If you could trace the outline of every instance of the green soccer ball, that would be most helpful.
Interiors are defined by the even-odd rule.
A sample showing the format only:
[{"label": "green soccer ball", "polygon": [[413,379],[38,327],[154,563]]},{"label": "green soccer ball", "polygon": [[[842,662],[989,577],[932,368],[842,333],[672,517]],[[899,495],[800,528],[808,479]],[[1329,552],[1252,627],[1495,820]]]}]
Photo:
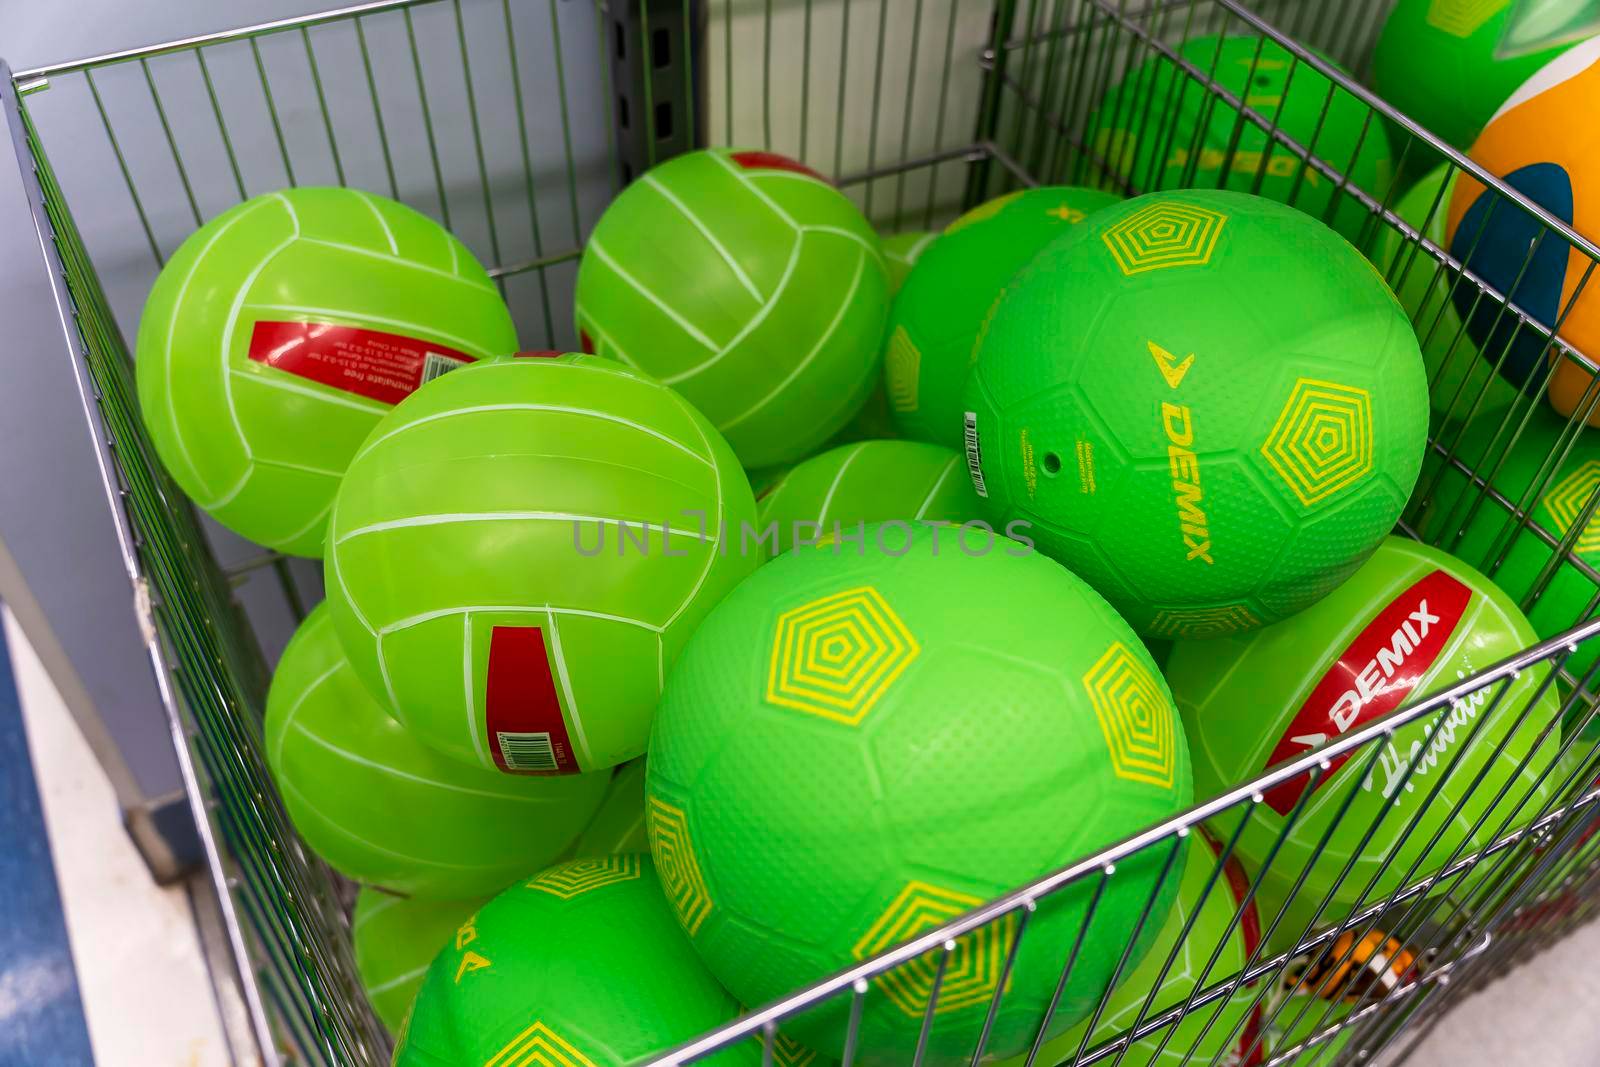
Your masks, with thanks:
[{"label": "green soccer ball", "polygon": [[364,886],[358,894],[352,920],[354,956],[361,983],[376,1014],[392,1035],[399,1030],[423,980],[428,967],[439,950],[451,940],[457,928],[486,902],[486,898],[444,901],[399,897]]},{"label": "green soccer ball", "polygon": [[412,396],[382,421],[354,459],[336,500],[324,572],[334,619],[355,671],[420,741],[469,766],[512,773],[578,773],[609,768],[643,754],[663,675],[694,627],[715,602],[758,562],[755,557],[718,548],[754,518],[754,503],[744,476],[722,437],[675,392],[624,366],[596,356],[550,354],[467,368]]},{"label": "green soccer ball", "polygon": [[[1190,846],[1173,908],[1142,963],[1127,970],[1112,993],[1092,1038],[1085,1044],[1086,1019],[1042,1047],[1034,1063],[1044,1065],[1072,1062],[1081,1047],[1086,1053],[1149,1022],[1167,1010],[1187,1004],[1191,994],[1241,973],[1260,943],[1261,925],[1253,901],[1246,900],[1251,881],[1240,866],[1231,859],[1218,872],[1216,844],[1208,838],[1205,843]],[[1107,1061],[1126,1067],[1183,1067],[1189,1064],[1231,1063],[1230,1054],[1243,1063],[1257,1040],[1260,1011],[1254,986],[1245,986],[1229,998],[1194,1008],[1173,1026],[1157,1030]],[[1027,1056],[1020,1056],[998,1067],[1026,1067]]]},{"label": "green soccer ball", "polygon": [[603,856],[618,853],[647,851],[649,846],[645,828],[645,760],[641,757],[617,767],[601,804],[573,847],[572,856],[576,858]]},{"label": "green soccer ball", "polygon": [[1479,131],[1519,86],[1563,51],[1593,31],[1584,29],[1593,6],[1581,0],[1555,0],[1522,6],[1534,14],[1525,19],[1513,19],[1514,0],[1399,0],[1385,22],[1373,53],[1372,81],[1382,97],[1414,120],[1463,150],[1471,146]]},{"label": "green soccer ball", "polygon": [[1196,190],[1147,195],[1102,211],[1039,254],[999,301],[966,391],[967,456],[995,524],[1023,523],[1039,547],[1088,581],[1143,635],[1190,638],[1251,630],[1305,609],[1347,579],[1395,524],[1416,478],[1427,432],[1427,384],[1415,336],[1402,310],[1369,263],[1337,235],[1301,213],[1247,193]]},{"label": "green soccer ball", "polygon": [[953,448],[961,448],[960,397],[991,307],[1009,281],[1040,250],[1095,211],[1118,202],[1120,197],[1098,190],[1065,186],[1049,186],[1011,193],[981,204],[956,220],[924,252],[894,301],[886,329],[884,376],[890,408],[903,435]]},{"label": "green soccer ball", "polygon": [[907,231],[880,239],[887,272],[888,292],[891,297],[898,292],[907,276],[924,251],[937,235],[926,231]]},{"label": "green soccer ball", "polygon": [[603,774],[511,781],[495,772],[463,766],[419,743],[371,697],[345,658],[327,604],[315,608],[292,637],[275,672],[268,696],[263,737],[269,766],[294,826],[307,845],[348,878],[404,894],[439,899],[455,899],[492,894],[527,870],[550,862],[571,844],[600,803],[608,777]]},{"label": "green soccer ball", "polygon": [[[1431,252],[1406,239],[1401,232],[1387,225],[1380,227],[1368,257],[1388,281],[1413,325],[1421,347],[1428,379],[1434,426],[1453,415],[1462,415],[1476,406],[1501,407],[1515,399],[1519,392],[1495,370],[1494,362],[1483,358],[1462,322],[1450,293],[1458,275],[1440,265]],[[1423,176],[1393,207],[1393,211],[1441,250],[1449,248],[1444,222],[1455,184],[1455,174],[1444,165]]]},{"label": "green soccer ball", "polygon": [[[1600,431],[1580,424],[1575,438],[1566,420],[1537,403],[1530,411],[1484,413],[1468,424],[1464,434],[1453,423],[1441,437],[1463,464],[1488,476],[1491,490],[1509,502],[1502,505],[1451,463],[1431,462],[1418,484],[1429,489],[1427,505],[1417,523],[1417,532],[1427,541],[1449,547],[1455,556],[1492,578],[1502,591],[1526,611],[1529,622],[1540,639],[1554,636],[1593,617],[1600,587],[1564,557],[1554,563],[1555,551],[1510,510],[1529,510],[1529,520],[1562,544],[1572,536],[1571,551],[1578,560],[1600,570],[1600,513],[1592,514],[1580,532],[1573,531],[1600,482]],[[1600,639],[1581,642],[1564,666],[1575,678],[1582,679],[1600,655]]]},{"label": "green soccer ball", "polygon": [[[560,863],[510,887],[459,926],[430,967],[396,1047],[394,1067],[537,1064],[618,1067],[644,1062],[737,1017],[740,1008],[706,971],[674,918],[649,855],[629,853]],[[752,1067],[762,1062],[759,1044],[749,1041],[701,1062]]]},{"label": "green soccer ball", "polygon": [[136,383],[143,421],[160,460],[182,490],[222,525],[260,544],[293,555],[320,557],[332,501],[345,468],[371,429],[399,400],[439,374],[474,361],[510,355],[518,348],[512,320],[494,284],[464,245],[430,219],[400,203],[353,188],[297,188],[251,198],[221,214],[192,234],[168,260],[145,303],[137,339]]},{"label": "green soccer ball", "polygon": [[940,446],[913,441],[880,440],[840,446],[795,466],[758,501],[757,528],[762,539],[773,533],[768,545],[774,557],[799,545],[855,538],[866,523],[893,522],[907,526],[938,522],[959,524],[980,518],[980,504],[958,454]]},{"label": "green soccer ball", "polygon": [[[1348,582],[1297,616],[1260,630],[1209,642],[1178,642],[1165,668],[1193,750],[1197,793],[1212,796],[1408,703],[1415,702],[1534,644],[1538,637],[1510,599],[1485,577],[1436,548],[1390,537]],[[1459,858],[1460,852],[1484,846],[1539,811],[1543,789],[1538,780],[1554,758],[1560,731],[1547,729],[1560,704],[1552,687],[1541,688],[1547,667],[1528,668],[1506,687],[1483,688],[1453,707],[1400,728],[1377,748],[1336,757],[1316,781],[1297,776],[1264,793],[1239,835],[1236,854],[1260,874],[1262,915],[1284,914],[1277,934],[1297,939],[1325,900],[1318,924],[1328,925]],[[1240,816],[1233,809],[1217,818],[1217,833],[1233,834]],[[1453,877],[1436,885],[1442,893],[1461,879]]]},{"label": "green soccer ball", "polygon": [[634,365],[679,391],[723,433],[744,466],[753,468],[799,460],[835,435],[861,407],[876,381],[880,338],[887,309],[888,279],[877,235],[853,203],[813,170],[777,154],[718,148],[682,154],[649,170],[610,202],[584,249],[576,282],[576,321],[585,349]]},{"label": "green soccer ball", "polygon": [[[1140,192],[1195,187],[1251,192],[1295,207],[1327,223],[1354,242],[1372,218],[1368,208],[1345,190],[1352,187],[1382,201],[1392,178],[1390,148],[1382,125],[1367,105],[1272,40],[1249,34],[1222,36],[1212,35],[1192,37],[1179,50],[1183,60],[1203,73],[1204,81],[1182,71],[1165,56],[1155,56],[1136,67],[1108,92],[1087,124],[1090,149],[1108,170]],[[1347,180],[1332,177],[1243,116],[1207,84],[1211,82],[1234,97]]]},{"label": "green soccer ball", "polygon": [[[1090,853],[1185,807],[1193,797],[1186,745],[1159,673],[1133,633],[1085,583],[1016,542],[971,531],[925,526],[878,544],[886,527],[869,527],[862,546],[801,549],[776,559],[745,581],[703,623],[670,676],[651,741],[647,775],[647,830],[669,899],[714,975],[744,1004],[762,1004],[854,961],[875,956],[1005,891]],[[1137,915],[1149,904],[1158,918],[1131,945],[1136,964],[1167,917],[1182,866],[1161,879],[1163,857],[1150,851],[1118,864],[1099,901],[1050,1029],[1052,1036],[1086,1015],[1105,991]],[[1062,953],[1083,927],[1092,887],[1086,880],[1042,901],[1019,948],[985,1053],[999,1058],[1023,1052],[1043,1019],[1061,973]],[[1013,914],[960,938],[938,999],[925,1063],[965,1063],[973,1053],[1019,919]],[[926,1013],[935,964],[926,958],[876,978],[859,1023],[859,1063],[908,1063]],[[841,1055],[848,1015],[842,999],[795,1017],[783,1029],[824,1055]]]}]

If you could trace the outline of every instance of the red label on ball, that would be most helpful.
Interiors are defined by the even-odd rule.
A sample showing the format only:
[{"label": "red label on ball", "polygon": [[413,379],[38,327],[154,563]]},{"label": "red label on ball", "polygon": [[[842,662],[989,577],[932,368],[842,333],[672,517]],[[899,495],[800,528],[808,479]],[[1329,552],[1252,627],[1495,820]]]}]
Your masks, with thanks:
[{"label": "red label on ball", "polygon": [[787,171],[804,175],[830,185],[825,177],[802,163],[785,156],[774,153],[761,151],[743,151],[731,153],[731,158],[744,169],[771,169]]},{"label": "red label on ball", "polygon": [[485,715],[488,744],[495,763],[503,772],[515,774],[550,774],[577,773],[580,769],[570,744],[542,630],[536,626],[496,626],[492,629],[486,678]]},{"label": "red label on ball", "polygon": [[[1376,618],[1363,629],[1328,670],[1291,722],[1265,763],[1270,766],[1308,750],[1395,709],[1409,695],[1445,647],[1471,600],[1471,589],[1444,572],[1435,569],[1389,603]],[[1302,776],[1281,784],[1265,794],[1266,803],[1281,815],[1287,815],[1306,789],[1307,779]],[[1332,757],[1330,767],[1317,782],[1319,788],[1333,777],[1351,754]]]},{"label": "red label on ball", "polygon": [[393,406],[430,380],[474,361],[475,357],[449,347],[401,335],[355,327],[315,322],[257,321],[252,332],[248,354],[250,360],[332,387]]}]

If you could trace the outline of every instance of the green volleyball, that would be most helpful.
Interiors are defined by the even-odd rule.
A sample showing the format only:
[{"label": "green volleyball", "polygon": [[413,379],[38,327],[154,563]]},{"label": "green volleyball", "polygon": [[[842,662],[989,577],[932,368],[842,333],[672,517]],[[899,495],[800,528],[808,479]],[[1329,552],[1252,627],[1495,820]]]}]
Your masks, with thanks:
[{"label": "green volleyball", "polygon": [[609,855],[617,853],[647,851],[648,843],[645,827],[645,761],[642,757],[617,767],[599,807],[573,847],[572,855],[577,858]]},{"label": "green volleyball", "polygon": [[[1018,543],[971,530],[931,527],[899,531],[870,526],[862,544],[799,549],[753,574],[707,617],[668,679],[652,738],[647,769],[647,825],[653,853],[680,922],[719,981],[744,1004],[763,1004],[854,961],[876,955],[1012,888],[1102,848],[1186,806],[1193,796],[1185,741],[1160,675],[1133,633],[1085,583]],[[1093,878],[1042,900],[1020,944],[985,1052],[999,1059],[1023,1052],[1046,1015],[1061,972],[1063,948],[1084,930],[1083,945],[1049,1027],[1051,1037],[1086,1015],[1106,990],[1136,918],[1148,904],[1157,918],[1131,942],[1132,964],[1141,960],[1171,908],[1183,856],[1163,880],[1163,856],[1152,850],[1119,863],[1088,920]],[[1014,913],[959,939],[933,1015],[925,1064],[966,1063],[973,1054],[1019,920]],[[859,1023],[858,1063],[908,1062],[925,1018],[935,964],[925,957],[876,979]],[[788,1020],[784,1032],[826,1056],[842,1054],[848,1007],[842,999]]]},{"label": "green volleyball", "polygon": [[[1540,404],[1525,412],[1487,411],[1461,429],[1458,423],[1446,428],[1441,440],[1461,462],[1487,476],[1490,490],[1508,502],[1503,505],[1449,463],[1431,461],[1419,484],[1428,490],[1428,502],[1417,524],[1418,533],[1430,542],[1449,546],[1455,556],[1487,575],[1522,608],[1539,639],[1552,637],[1595,616],[1600,587],[1512,512],[1528,512],[1528,521],[1569,549],[1577,560],[1600,570],[1600,513],[1592,513],[1580,530],[1574,530],[1600,482],[1600,431],[1580,424],[1573,426]],[[1600,641],[1586,641],[1565,661],[1565,669],[1580,680],[1600,656]]]},{"label": "green volleyball", "polygon": [[884,373],[891,412],[904,436],[953,448],[961,447],[960,397],[991,307],[1009,281],[1037,252],[1097,210],[1120,201],[1112,193],[1070,186],[1048,186],[1007,194],[980,205],[951,223],[940,237],[926,248],[893,302],[886,332]]},{"label": "green volleyball", "polygon": [[470,362],[509,355],[518,347],[511,317],[489,276],[460,241],[424,215],[387,198],[347,188],[297,188],[254,197],[218,215],[185,240],[164,266],[146,301],[137,338],[136,387],[143,421],[158,456],[179,487],[221,524],[251,540],[292,555],[320,556],[335,490],[352,456],[376,423],[403,397],[440,374]]},{"label": "green volleyball", "polygon": [[1427,383],[1415,335],[1404,313],[1370,263],[1336,234],[1304,214],[1266,199],[1234,192],[1192,190],[1148,195],[1103,210],[1045,249],[1013,281],[995,309],[965,394],[968,466],[996,526],[1023,523],[1037,545],[1093,585],[1141,633],[1156,638],[1191,638],[1251,630],[1306,609],[1347,579],[1393,527],[1416,480],[1427,433]]},{"label": "green volleyball", "polygon": [[[739,1006],[707,972],[674,919],[649,855],[630,853],[554,865],[509,888],[462,923],[431,965],[396,1047],[395,1067],[456,1067],[463,1064],[555,1064],[618,1067],[644,1062],[737,1017]],[[748,1041],[701,1062],[752,1067],[761,1062],[760,1046]]]},{"label": "green volleyball", "polygon": [[926,231],[908,231],[882,238],[881,245],[887,271],[888,289],[891,297],[899,291],[906,277],[923,252],[937,235]]},{"label": "green volleyball", "polygon": [[888,279],[877,236],[855,205],[817,173],[775,153],[718,149],[686,153],[650,169],[610,202],[585,247],[576,282],[576,323],[586,349],[634,365],[679,391],[723,433],[744,466],[754,468],[799,460],[835,435],[861,407],[876,380],[880,337],[887,308]]},{"label": "green volleyball", "polygon": [[840,446],[795,466],[758,501],[757,528],[775,556],[802,544],[856,538],[865,524],[892,521],[907,526],[939,522],[959,524],[980,518],[981,508],[959,454],[939,446],[916,441],[878,440]]},{"label": "green volleyball", "polygon": [[608,768],[643,754],[663,676],[694,627],[716,601],[758,562],[754,556],[719,548],[754,519],[754,502],[744,476],[722,437],[680,395],[635,371],[599,356],[547,354],[466,368],[409,397],[379,424],[352,462],[336,499],[324,572],[334,619],[356,673],[421,742],[469,766],[512,773],[578,773]]},{"label": "green volleyball", "polygon": [[283,653],[268,694],[263,737],[269,767],[294,827],[309,847],[348,878],[412,896],[449,900],[491,894],[524,872],[550,862],[571,844],[599,804],[606,787],[606,774],[518,780],[451,761],[418,742],[368,694],[342,652],[327,605],[319,605],[302,624]]},{"label": "green volleyball", "polygon": [[[1034,1062],[1045,1065],[1071,1062],[1082,1047],[1086,1053],[1151,1021],[1168,1010],[1187,1004],[1192,994],[1238,975],[1252,959],[1260,940],[1261,926],[1253,901],[1246,900],[1251,881],[1232,859],[1218,871],[1216,845],[1209,840],[1190,847],[1173,907],[1142,963],[1125,971],[1106,1004],[1092,1038],[1085,1044],[1086,1019],[1042,1047]],[[1155,1031],[1108,1061],[1131,1067],[1184,1067],[1188,1064],[1230,1063],[1229,1053],[1245,1064],[1257,1037],[1260,1014],[1255,987],[1245,986],[1229,997],[1194,1008],[1177,1023]],[[1025,1067],[1027,1057],[1021,1056],[999,1067]]]},{"label": "green volleyball", "polygon": [[[1196,789],[1203,797],[1219,793],[1408,703],[1427,697],[1536,643],[1536,634],[1511,599],[1481,574],[1434,547],[1389,537],[1351,579],[1308,610],[1264,629],[1205,642],[1179,642],[1165,666],[1195,760]],[[1332,924],[1497,838],[1539,813],[1545,788],[1540,779],[1555,756],[1560,730],[1545,731],[1560,708],[1554,689],[1543,684],[1548,668],[1539,664],[1500,687],[1487,687],[1360,750],[1333,758],[1314,780],[1300,775],[1269,790],[1250,809],[1235,851],[1261,878],[1260,903],[1264,917],[1284,911],[1276,937],[1297,939],[1323,904],[1318,925]],[[1235,811],[1218,816],[1218,834],[1233,834],[1240,816]],[[1460,877],[1439,881],[1438,892],[1454,892]]]},{"label": "green volleyball", "polygon": [[374,1011],[392,1035],[399,1030],[435,954],[452,939],[457,927],[487,901],[484,897],[464,900],[434,900],[400,897],[363,886],[358,895],[352,919],[353,946],[358,975]]},{"label": "green volleyball", "polygon": [[[1182,71],[1163,54],[1140,63],[1109,90],[1088,122],[1089,147],[1111,172],[1141,192],[1192,187],[1252,192],[1298,209],[1330,225],[1351,241],[1358,238],[1371,219],[1371,211],[1348,191],[1360,190],[1382,201],[1393,178],[1390,149],[1383,126],[1368,105],[1272,40],[1251,34],[1209,35],[1191,37],[1180,49],[1181,60],[1201,72],[1204,80]],[[1238,100],[1336,173],[1330,175],[1273,137],[1219,95],[1219,90]]]}]

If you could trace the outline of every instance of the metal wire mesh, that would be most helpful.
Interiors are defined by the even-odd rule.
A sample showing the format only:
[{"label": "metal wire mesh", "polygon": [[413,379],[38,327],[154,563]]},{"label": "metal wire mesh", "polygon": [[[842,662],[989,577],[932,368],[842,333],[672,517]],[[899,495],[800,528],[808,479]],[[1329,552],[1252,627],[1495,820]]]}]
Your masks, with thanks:
[{"label": "metal wire mesh", "polygon": [[[388,1046],[353,977],[338,880],[297,842],[265,772],[258,740],[275,613],[297,619],[320,591],[279,557],[243,552],[198,518],[157,464],[136,412],[127,337],[162,261],[195,226],[241,199],[288,184],[352,184],[394,196],[449,226],[491,269],[528,346],[570,348],[572,279],[586,232],[634,167],[625,148],[638,133],[647,166],[671,136],[785,150],[833,176],[882,230],[933,229],[967,206],[1024,184],[1071,182],[1135,193],[1198,183],[1278,192],[1346,233],[1404,296],[1430,363],[1434,416],[1428,465],[1399,530],[1457,552],[1504,586],[1555,638],[1392,715],[1363,725],[1184,814],[684,1046],[662,1062],[689,1062],[737,1040],[764,1039],[770,1063],[781,1019],[839,997],[855,1027],[884,972],[932,958],[929,1019],[960,937],[1013,916],[1008,967],[1035,911],[1069,895],[1088,902],[1087,931],[1103,892],[1142,858],[1172,868],[1181,842],[1208,829],[1217,839],[1199,902],[1222,898],[1233,917],[1217,944],[1197,944],[1192,910],[1151,988],[1160,989],[1182,953],[1202,963],[1182,1001],[1110,1017],[1108,994],[1074,1049],[1034,1042],[1028,1061],[1139,1062],[1156,1041],[1158,1062],[1198,1062],[1201,1046],[1227,1049],[1237,1063],[1319,1062],[1405,1050],[1454,998],[1593,917],[1598,757],[1578,737],[1590,718],[1600,573],[1586,556],[1600,476],[1546,505],[1581,450],[1600,392],[1589,382],[1565,419],[1547,414],[1550,373],[1517,392],[1482,371],[1528,349],[1591,374],[1596,366],[1559,338],[1600,251],[1359,86],[1388,3],[1198,0],[643,0],[621,6],[557,0],[381,0],[318,15],[14,74],[0,86],[144,620],[225,911],[261,1056],[269,1062],[374,1063]],[[1227,873],[1249,816],[1275,788],[1302,782],[1285,837],[1322,778],[1376,774],[1398,729],[1458,714],[1467,734],[1439,775],[1417,785],[1417,754],[1383,769],[1393,787],[1437,791],[1487,724],[1512,722],[1552,759],[1519,794],[1504,784],[1456,848],[1438,848],[1439,831],[1383,813],[1358,835],[1430,836],[1393,889],[1344,867],[1335,881],[1356,903],[1338,908],[1305,890],[1308,863],[1283,901],[1266,907],[1262,869],[1242,880]],[[1498,287],[1444,247],[1445,193],[1418,208],[1400,203],[1411,178],[1436,167],[1483,182],[1489,211],[1527,220],[1527,259]],[[1507,296],[1545,247],[1589,261],[1556,315],[1532,313]],[[1269,66],[1317,95],[1311,127],[1286,125],[1283,102],[1239,91]],[[1208,35],[1257,34],[1244,71],[1226,71]],[[1524,438],[1543,449],[1535,471],[1502,477]],[[1224,941],[1255,925],[1242,966],[1220,965]],[[1469,344],[1467,318],[1489,315],[1495,351]],[[1190,93],[1206,118],[1185,127],[1173,102]],[[1355,114],[1354,138],[1327,137],[1331,114]],[[277,595],[272,608],[240,591],[257,576]],[[654,71],[623,86],[617,73],[640,56]],[[1229,124],[1222,147],[1200,136],[1214,114]],[[1542,719],[1528,711],[1549,695],[1564,715]],[[1349,816],[1345,799],[1314,852]],[[1007,987],[1001,970],[988,1016],[991,1023]],[[973,1063],[983,1057],[988,1025],[974,1035]],[[1539,550],[1531,578],[1515,556]],[[1138,924],[1161,922],[1150,896]],[[1062,987],[1078,951],[1064,947]]]}]

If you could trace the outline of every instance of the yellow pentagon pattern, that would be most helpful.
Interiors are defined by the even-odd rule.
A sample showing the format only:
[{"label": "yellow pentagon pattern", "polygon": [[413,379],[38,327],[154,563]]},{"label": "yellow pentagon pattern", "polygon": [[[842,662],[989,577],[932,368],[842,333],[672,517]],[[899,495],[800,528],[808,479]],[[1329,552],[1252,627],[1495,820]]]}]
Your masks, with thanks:
[{"label": "yellow pentagon pattern", "polygon": [[886,371],[886,385],[889,401],[893,410],[904,412],[916,411],[918,404],[918,389],[920,369],[920,352],[903,325],[898,325],[892,335],[885,355]]},{"label": "yellow pentagon pattern", "polygon": [[1119,777],[1167,788],[1173,787],[1176,767],[1175,734],[1172,709],[1157,680],[1121,641],[1114,641],[1091,669],[1085,675],[1083,681],[1105,739],[1113,771]]},{"label": "yellow pentagon pattern", "polygon": [[1450,35],[1462,38],[1468,37],[1496,14],[1507,6],[1510,0],[1432,0],[1425,19],[1426,23]]},{"label": "yellow pentagon pattern", "polygon": [[[1565,537],[1583,510],[1600,481],[1600,460],[1590,459],[1572,470],[1555,484],[1546,494],[1540,503],[1554,521],[1556,536]],[[1596,510],[1577,539],[1575,547],[1578,552],[1586,554],[1600,549],[1600,510]]]},{"label": "yellow pentagon pattern", "polygon": [[693,937],[714,907],[694,852],[683,810],[652,796],[649,800],[647,812],[647,830],[662,886],[684,929]]},{"label": "yellow pentagon pattern", "polygon": [[483,1067],[595,1067],[594,1062],[540,1021],[536,1021],[520,1033],[492,1057],[484,1062]]},{"label": "yellow pentagon pattern", "polygon": [[991,218],[999,213],[1010,203],[1022,195],[1022,189],[995,198],[978,205],[948,224],[943,233],[949,234],[972,224]]},{"label": "yellow pentagon pattern", "polygon": [[1304,506],[1310,507],[1368,475],[1373,469],[1373,433],[1369,391],[1319,379],[1297,378],[1278,419],[1259,450]]},{"label": "yellow pentagon pattern", "polygon": [[917,641],[878,591],[868,585],[832,594],[779,615],[770,662],[766,699],[774,704],[850,725],[857,725],[921,651]]},{"label": "yellow pentagon pattern", "polygon": [[1247,606],[1240,604],[1188,609],[1160,609],[1149,623],[1150,632],[1158,637],[1183,639],[1199,639],[1223,636],[1248,630],[1260,626],[1261,622]]},{"label": "yellow pentagon pattern", "polygon": [[1111,226],[1102,234],[1102,238],[1123,273],[1129,276],[1154,270],[1203,265],[1209,261],[1227,219],[1226,215],[1211,209],[1178,201],[1158,201]]},{"label": "yellow pentagon pattern", "polygon": [[[1014,914],[1009,914],[958,939],[941,981],[935,1015],[989,1002],[993,997],[1016,931]],[[914,880],[908,883],[887,909],[851,950],[857,960],[870,958],[942,924],[983,902],[980,898]],[[875,981],[893,1004],[911,1018],[918,1019],[925,1014],[937,973],[940,950],[930,951],[878,976]]]},{"label": "yellow pentagon pattern", "polygon": [[542,891],[564,900],[569,900],[579,895],[607,885],[638,879],[641,875],[641,862],[638,854],[620,854],[574,861],[544,871],[525,884],[527,888]]}]

